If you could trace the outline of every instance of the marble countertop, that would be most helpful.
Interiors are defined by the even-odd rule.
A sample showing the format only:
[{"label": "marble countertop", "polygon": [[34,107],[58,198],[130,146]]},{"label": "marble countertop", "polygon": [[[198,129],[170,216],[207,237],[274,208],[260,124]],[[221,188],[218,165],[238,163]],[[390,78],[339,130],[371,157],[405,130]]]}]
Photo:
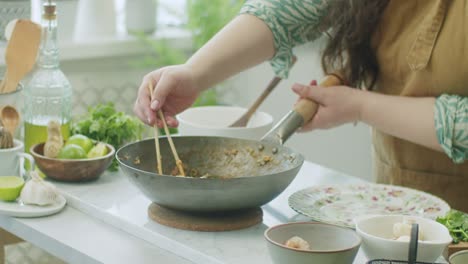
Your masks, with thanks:
[{"label": "marble countertop", "polygon": [[[55,183],[67,199],[68,205],[63,211],[53,216],[29,219],[0,216],[0,226],[30,242],[71,263],[156,263],[240,263],[271,263],[262,233],[270,226],[293,221],[310,221],[310,219],[298,214],[288,206],[288,197],[298,190],[319,184],[354,183],[362,180],[343,174],[309,162],[305,162],[298,175],[286,190],[270,203],[262,207],[264,215],[263,223],[243,230],[223,232],[200,232],[181,230],[164,226],[152,221],[147,215],[147,209],[151,202],[132,185],[121,172],[114,173],[106,172],[97,181],[85,183]],[[365,263],[365,258],[360,251],[354,263]]]},{"label": "marble countertop", "polygon": [[242,230],[226,232],[196,232],[176,229],[164,226],[152,221],[147,215],[147,209],[151,202],[120,173],[107,173],[97,181],[83,184],[70,184],[56,183],[57,187],[63,190],[70,206],[95,217],[100,220],[142,239],[163,249],[178,255],[195,263],[244,263],[248,261],[254,263],[270,263],[265,242],[262,234],[269,226],[292,221],[311,220],[299,215],[288,206],[287,199],[292,193],[309,185],[332,183],[343,183],[359,181],[359,179],[332,171],[311,163],[305,163],[297,177],[283,193],[263,208],[264,215],[262,224]]}]

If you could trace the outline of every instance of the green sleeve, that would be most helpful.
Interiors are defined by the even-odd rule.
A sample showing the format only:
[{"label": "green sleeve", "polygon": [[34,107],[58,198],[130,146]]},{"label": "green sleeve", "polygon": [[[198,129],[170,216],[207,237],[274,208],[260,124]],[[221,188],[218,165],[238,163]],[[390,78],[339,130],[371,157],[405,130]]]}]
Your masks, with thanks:
[{"label": "green sleeve", "polygon": [[242,14],[250,14],[255,16],[264,21],[273,33],[276,52],[270,63],[276,75],[283,78],[287,78],[292,62],[293,53],[292,48],[296,46],[318,38],[322,34],[318,27],[321,19],[324,15],[328,5],[327,0],[248,0],[243,6],[240,12]]},{"label": "green sleeve", "polygon": [[468,159],[468,97],[463,97],[455,95],[450,95],[444,94],[436,99],[434,115],[437,138],[444,151],[456,163],[462,163]]}]

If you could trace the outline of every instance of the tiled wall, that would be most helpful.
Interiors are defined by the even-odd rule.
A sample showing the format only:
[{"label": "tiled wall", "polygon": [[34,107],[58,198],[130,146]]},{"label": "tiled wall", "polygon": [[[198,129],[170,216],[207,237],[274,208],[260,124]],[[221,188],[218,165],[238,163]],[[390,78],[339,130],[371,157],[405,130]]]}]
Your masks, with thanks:
[{"label": "tiled wall", "polygon": [[66,61],[61,63],[61,68],[69,79],[72,85],[73,91],[73,114],[75,117],[85,113],[88,106],[92,106],[98,103],[113,102],[119,110],[127,113],[131,113],[141,79],[149,69],[140,68],[136,66],[132,66],[132,63],[138,59],[134,57],[117,57],[113,58],[103,58],[80,61],[81,60]]}]

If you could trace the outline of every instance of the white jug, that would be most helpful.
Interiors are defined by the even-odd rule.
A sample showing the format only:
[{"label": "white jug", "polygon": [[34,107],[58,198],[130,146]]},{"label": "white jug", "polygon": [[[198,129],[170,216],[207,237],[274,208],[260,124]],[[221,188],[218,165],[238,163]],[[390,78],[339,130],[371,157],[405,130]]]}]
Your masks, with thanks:
[{"label": "white jug", "polygon": [[157,0],[127,0],[125,8],[126,20],[126,27],[128,32],[130,33],[134,31],[138,32],[142,32],[147,34],[151,34],[155,31],[156,27],[157,5]]}]

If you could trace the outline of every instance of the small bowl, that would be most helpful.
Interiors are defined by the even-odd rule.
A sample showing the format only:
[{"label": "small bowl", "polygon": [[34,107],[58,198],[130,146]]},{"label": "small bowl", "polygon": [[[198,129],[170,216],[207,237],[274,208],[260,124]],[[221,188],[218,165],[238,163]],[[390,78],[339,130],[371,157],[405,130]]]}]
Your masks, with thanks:
[{"label": "small bowl", "polygon": [[203,106],[188,109],[177,116],[179,123],[179,133],[184,136],[215,136],[241,138],[245,139],[258,140],[263,136],[272,128],[273,118],[271,115],[264,112],[258,112],[254,113],[246,127],[228,127],[244,114],[247,110],[246,108],[231,106]]},{"label": "small bowl", "polygon": [[[271,227],[265,231],[264,236],[266,238],[269,252],[274,264],[307,264],[311,263],[330,264],[340,263],[341,264],[351,264],[354,260],[361,243],[361,239],[354,230],[327,224],[312,222],[298,222],[294,223],[283,224]],[[285,246],[286,241],[295,236],[298,236],[308,242],[310,246],[310,250],[306,250],[296,249]]]},{"label": "small bowl", "polygon": [[468,262],[468,250],[463,250],[456,252],[449,257],[449,263],[452,264],[467,264]]},{"label": "small bowl", "polygon": [[83,159],[65,159],[49,158],[43,155],[44,143],[40,143],[30,147],[30,152],[40,170],[49,177],[55,180],[68,182],[87,181],[96,179],[110,166],[115,154],[115,150],[112,145],[104,143],[107,147],[109,153],[104,156],[95,158]]},{"label": "small bowl", "polygon": [[447,245],[451,243],[452,239],[447,228],[443,225],[433,220],[426,218],[414,216],[400,215],[374,215],[372,216],[366,216],[355,219],[357,233],[362,237],[363,242],[362,249],[368,259],[383,259],[407,261],[409,248],[409,241],[398,241],[393,238],[393,225],[396,223],[402,223],[404,219],[416,222],[419,226],[419,233],[423,235],[423,240],[418,241],[417,260],[421,262],[435,262],[442,254]]}]

